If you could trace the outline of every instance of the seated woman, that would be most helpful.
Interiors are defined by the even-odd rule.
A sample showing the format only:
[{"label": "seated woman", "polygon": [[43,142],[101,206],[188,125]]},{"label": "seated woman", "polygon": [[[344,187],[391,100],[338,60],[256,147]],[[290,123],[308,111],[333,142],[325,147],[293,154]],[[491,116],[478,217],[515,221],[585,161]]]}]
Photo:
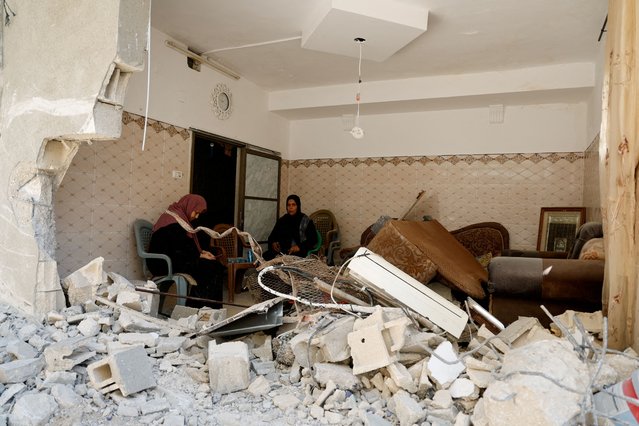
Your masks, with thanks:
[{"label": "seated woman", "polygon": [[[223,297],[223,285],[222,280],[224,267],[211,252],[202,249],[196,234],[188,232],[179,222],[178,217],[189,224],[208,208],[205,199],[199,195],[189,194],[184,196],[177,202],[170,205],[167,211],[160,216],[153,228],[149,249],[149,252],[164,254],[170,257],[174,273],[186,273],[193,277],[198,284],[190,287],[189,296],[221,301]],[[147,259],[147,266],[154,275],[164,275],[168,272],[166,262],[158,259]],[[221,303],[206,303],[194,300],[187,300],[186,305],[198,308],[206,305],[216,308],[222,308]]]},{"label": "seated woman", "polygon": [[268,244],[269,250],[264,253],[264,260],[270,260],[280,254],[288,254],[302,257],[306,257],[309,250],[313,248],[318,242],[316,229],[313,223],[308,216],[301,211],[301,203],[300,198],[296,195],[288,195],[286,204],[287,213],[278,219],[268,239]]}]

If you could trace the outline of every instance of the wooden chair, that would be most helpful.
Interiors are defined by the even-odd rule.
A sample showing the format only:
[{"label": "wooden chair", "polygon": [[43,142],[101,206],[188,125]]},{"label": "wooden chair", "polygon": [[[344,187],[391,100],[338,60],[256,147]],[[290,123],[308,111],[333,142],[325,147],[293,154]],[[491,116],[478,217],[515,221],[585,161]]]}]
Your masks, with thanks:
[{"label": "wooden chair", "polygon": [[314,212],[308,217],[314,222],[315,226],[321,237],[322,245],[321,244],[320,254],[326,256],[327,264],[333,265],[333,254],[340,245],[339,234],[339,227],[332,212],[324,209]]},{"label": "wooden chair", "polygon": [[[242,257],[242,252],[244,248],[250,249],[250,244],[246,243],[234,230],[228,235],[221,239],[212,238],[212,245],[221,249],[223,255],[219,257],[220,262],[227,268],[227,278],[228,298],[229,302],[233,302],[234,298],[236,281],[238,271],[245,270],[254,267],[253,263],[248,261]],[[234,226],[227,224],[218,224],[212,230],[221,234]]]}]

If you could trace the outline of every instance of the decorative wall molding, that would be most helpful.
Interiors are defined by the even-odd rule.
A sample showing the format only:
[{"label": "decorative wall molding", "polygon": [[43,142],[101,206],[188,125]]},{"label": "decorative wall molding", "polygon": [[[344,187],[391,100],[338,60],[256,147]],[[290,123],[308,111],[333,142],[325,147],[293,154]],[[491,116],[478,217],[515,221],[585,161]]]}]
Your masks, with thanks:
[{"label": "decorative wall molding", "polygon": [[528,161],[536,164],[543,161],[547,161],[551,163],[556,163],[561,160],[567,161],[573,163],[584,158],[584,152],[567,152],[565,153],[501,154],[461,155],[423,156],[391,157],[352,158],[334,159],[290,160],[283,160],[281,164],[285,167],[299,168],[301,167],[308,168],[314,166],[318,168],[326,166],[330,167],[337,166],[346,167],[344,166],[351,165],[356,167],[362,165],[366,166],[377,165],[383,166],[388,165],[396,166],[401,164],[410,165],[417,163],[426,164],[433,163],[439,165],[446,163],[454,165],[461,163],[473,164],[478,162],[483,164],[487,164],[491,162],[496,162],[500,164],[511,162],[518,164]]},{"label": "decorative wall molding", "polygon": [[[161,133],[162,131],[166,131],[171,136],[178,134],[181,136],[183,140],[188,140],[191,136],[190,130],[179,127],[156,120],[150,119],[148,121],[148,126],[157,133]],[[144,126],[144,117],[139,115],[124,111],[122,115],[122,121],[124,125],[131,123],[135,123],[142,129]]]}]

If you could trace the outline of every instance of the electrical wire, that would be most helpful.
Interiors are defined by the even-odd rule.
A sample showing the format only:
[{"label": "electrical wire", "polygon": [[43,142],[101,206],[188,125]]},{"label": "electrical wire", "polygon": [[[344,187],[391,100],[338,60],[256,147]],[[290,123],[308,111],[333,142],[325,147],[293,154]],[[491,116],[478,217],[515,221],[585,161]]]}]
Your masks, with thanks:
[{"label": "electrical wire", "polygon": [[148,17],[147,38],[147,76],[146,95],[145,106],[144,121],[144,125],[141,150],[144,152],[147,133],[148,121],[149,97],[150,96],[151,60],[151,18],[152,0],[149,0],[149,13]]}]

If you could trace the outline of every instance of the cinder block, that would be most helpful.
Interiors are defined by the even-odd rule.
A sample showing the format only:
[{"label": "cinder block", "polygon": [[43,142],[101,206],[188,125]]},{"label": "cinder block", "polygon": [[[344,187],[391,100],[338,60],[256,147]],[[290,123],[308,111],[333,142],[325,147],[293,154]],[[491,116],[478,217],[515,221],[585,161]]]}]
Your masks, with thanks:
[{"label": "cinder block", "polygon": [[89,350],[87,346],[91,338],[82,335],[67,339],[51,345],[44,349],[44,354],[46,365],[48,371],[66,371],[94,356],[97,352]]},{"label": "cinder block", "polygon": [[100,283],[107,282],[107,277],[102,268],[104,258],[98,257],[83,267],[77,270],[62,280],[62,286],[68,290],[69,303],[72,305],[81,305],[87,301],[95,299],[95,291]]},{"label": "cinder block", "polygon": [[229,342],[217,345],[213,340],[209,344],[209,355],[208,359],[210,384],[212,392],[218,392],[224,394],[246,389],[249,385],[250,374],[249,353],[247,344],[243,342]]},{"label": "cinder block", "polygon": [[26,381],[29,377],[34,377],[41,371],[44,366],[43,358],[33,358],[31,359],[23,359],[0,364],[0,383],[20,383]]},{"label": "cinder block", "polygon": [[149,358],[145,350],[140,346],[134,346],[132,348],[114,353],[108,357],[87,366],[87,372],[92,385],[103,393],[107,393],[117,389],[125,396],[147,389],[156,385]]}]

